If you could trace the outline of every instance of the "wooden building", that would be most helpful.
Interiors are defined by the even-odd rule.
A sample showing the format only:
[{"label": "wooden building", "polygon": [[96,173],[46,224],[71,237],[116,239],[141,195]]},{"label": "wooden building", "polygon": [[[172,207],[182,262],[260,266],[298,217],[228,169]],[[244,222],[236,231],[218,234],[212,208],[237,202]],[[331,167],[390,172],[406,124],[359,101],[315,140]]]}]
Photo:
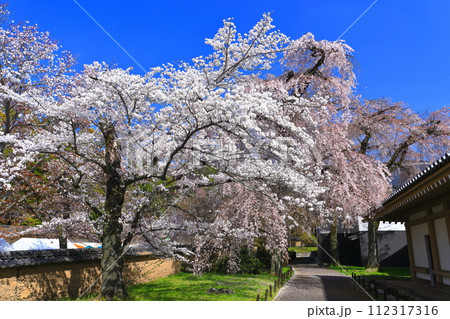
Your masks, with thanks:
[{"label": "wooden building", "polygon": [[382,207],[377,213],[374,219],[382,221],[395,222],[405,222],[410,266],[412,279],[428,283],[433,287],[442,288],[450,291],[450,153],[447,153],[395,192],[384,202]]}]

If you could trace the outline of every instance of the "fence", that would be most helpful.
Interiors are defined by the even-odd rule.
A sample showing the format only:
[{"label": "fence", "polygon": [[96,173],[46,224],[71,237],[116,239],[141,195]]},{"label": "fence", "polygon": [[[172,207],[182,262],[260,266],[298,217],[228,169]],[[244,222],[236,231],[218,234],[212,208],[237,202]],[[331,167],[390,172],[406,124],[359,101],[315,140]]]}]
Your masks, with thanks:
[{"label": "fence", "polygon": [[278,276],[277,280],[274,281],[274,285],[269,285],[269,288],[265,290],[265,293],[262,299],[259,294],[257,294],[256,299],[256,301],[267,301],[268,299],[273,297],[273,295],[276,295],[277,290],[279,290],[289,279],[294,273],[292,266],[290,266],[289,270],[286,272]]},{"label": "fence", "polygon": [[412,299],[402,294],[395,290],[388,288],[376,281],[378,280],[371,279],[366,276],[357,275],[354,273],[352,273],[352,278],[364,289],[370,294],[375,297],[376,300],[393,301],[408,301]]}]

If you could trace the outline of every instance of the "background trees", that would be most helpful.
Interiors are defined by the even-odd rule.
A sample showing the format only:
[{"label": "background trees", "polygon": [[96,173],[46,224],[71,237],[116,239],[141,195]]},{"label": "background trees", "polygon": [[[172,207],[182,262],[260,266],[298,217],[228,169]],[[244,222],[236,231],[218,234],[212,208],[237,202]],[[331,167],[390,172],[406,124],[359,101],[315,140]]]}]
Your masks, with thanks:
[{"label": "background trees", "polygon": [[58,43],[50,38],[48,32],[41,32],[37,26],[26,23],[10,23],[8,19],[9,14],[5,5],[0,5],[0,19],[2,23],[0,30],[0,170],[0,197],[2,201],[0,208],[0,221],[7,223],[34,224],[59,213],[68,205],[73,204],[59,183],[65,169],[59,164],[54,162],[52,157],[46,156],[33,157],[27,150],[26,137],[36,133],[35,127],[47,125],[46,119],[35,115],[36,105],[29,92],[42,96],[52,94],[54,89],[61,85],[62,76],[69,72],[75,61],[69,52],[61,51]]}]

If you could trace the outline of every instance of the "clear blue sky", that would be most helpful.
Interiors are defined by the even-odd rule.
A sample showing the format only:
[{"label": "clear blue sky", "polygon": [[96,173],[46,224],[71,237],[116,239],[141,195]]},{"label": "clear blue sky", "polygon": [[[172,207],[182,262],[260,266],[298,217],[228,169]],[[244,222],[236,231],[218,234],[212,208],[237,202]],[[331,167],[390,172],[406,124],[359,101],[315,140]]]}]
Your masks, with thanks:
[{"label": "clear blue sky", "polygon": [[[314,1],[292,0],[238,0],[219,1],[213,0],[172,1],[136,0],[132,1],[100,0],[77,0],[145,69],[168,62],[189,61],[194,57],[208,53],[209,49],[204,43],[204,38],[213,36],[225,18],[233,17],[239,32],[245,33],[259,20],[264,12],[272,12],[275,27],[292,38],[297,38],[310,31],[317,39],[336,40],[375,0],[326,0]],[[359,85],[358,92],[367,98],[390,97],[395,101],[404,101],[417,111],[433,111],[443,106],[450,106],[450,0],[379,0],[342,38],[355,50],[355,56],[359,64],[357,72]],[[136,73],[142,73],[139,67],[81,10],[73,0],[10,0],[9,8],[15,21],[28,20],[46,30],[68,50],[77,56],[80,65],[97,61],[115,62],[122,68],[133,66]]]}]

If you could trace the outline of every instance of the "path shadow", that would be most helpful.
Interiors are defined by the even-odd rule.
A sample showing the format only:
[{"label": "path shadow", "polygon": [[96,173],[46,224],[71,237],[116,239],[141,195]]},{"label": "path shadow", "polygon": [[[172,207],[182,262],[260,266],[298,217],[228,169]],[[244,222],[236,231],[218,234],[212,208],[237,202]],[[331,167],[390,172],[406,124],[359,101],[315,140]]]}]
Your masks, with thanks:
[{"label": "path shadow", "polygon": [[372,301],[373,299],[369,296],[354,282],[349,277],[335,276],[322,276],[318,275],[323,285],[325,296],[327,301]]}]

